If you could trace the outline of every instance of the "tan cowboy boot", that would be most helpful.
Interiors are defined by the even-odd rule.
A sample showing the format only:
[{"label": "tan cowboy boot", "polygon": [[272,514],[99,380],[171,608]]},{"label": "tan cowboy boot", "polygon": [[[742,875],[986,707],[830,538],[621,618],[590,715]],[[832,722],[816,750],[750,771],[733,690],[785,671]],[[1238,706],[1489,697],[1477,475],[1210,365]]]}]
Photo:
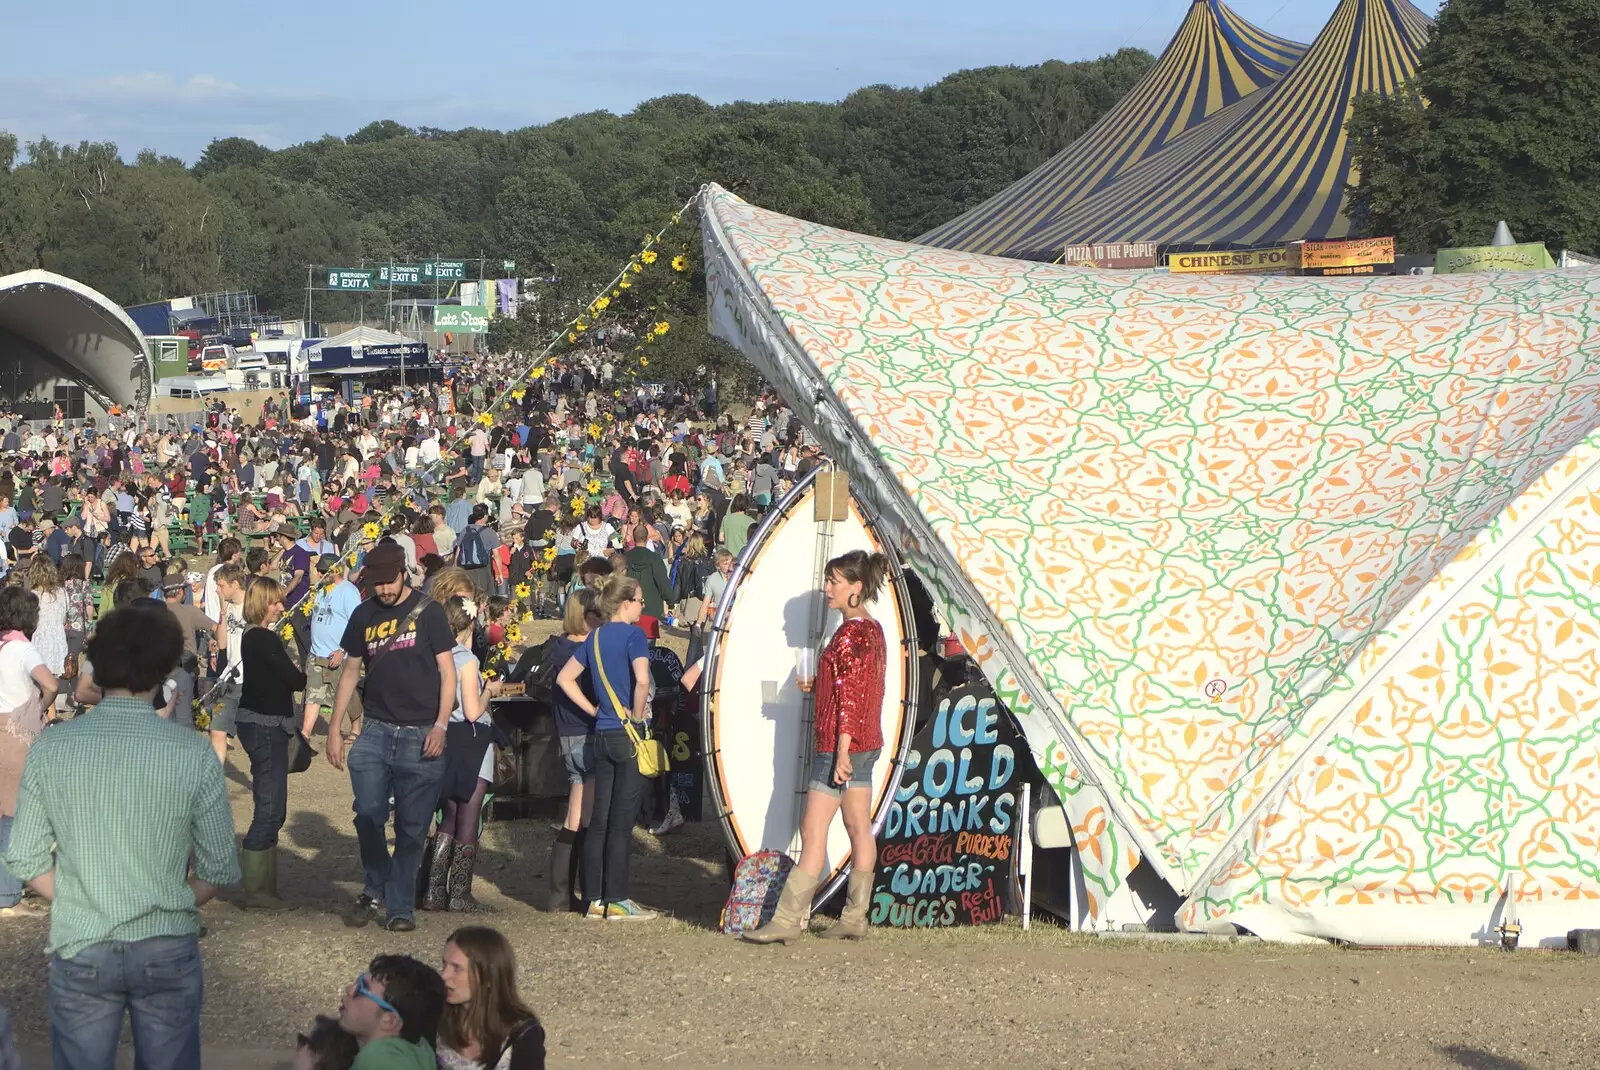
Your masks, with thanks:
[{"label": "tan cowboy boot", "polygon": [[871,871],[859,871],[852,869],[849,875],[847,886],[847,900],[837,923],[818,935],[832,939],[863,939],[868,933],[868,911],[874,886],[875,873]]},{"label": "tan cowboy boot", "polygon": [[765,944],[780,942],[786,944],[800,937],[804,933],[806,914],[819,879],[795,867],[790,871],[773,917],[768,923],[752,931],[740,934],[742,939],[750,943]]}]

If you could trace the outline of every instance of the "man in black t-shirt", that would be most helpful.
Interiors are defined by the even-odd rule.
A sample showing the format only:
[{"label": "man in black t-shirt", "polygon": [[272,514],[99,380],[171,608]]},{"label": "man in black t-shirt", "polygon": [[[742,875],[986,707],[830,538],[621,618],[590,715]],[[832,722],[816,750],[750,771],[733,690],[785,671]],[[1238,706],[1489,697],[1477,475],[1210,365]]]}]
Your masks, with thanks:
[{"label": "man in black t-shirt", "polygon": [[22,519],[7,535],[7,541],[14,569],[25,571],[32,561],[34,550],[33,533],[35,529],[34,519],[30,516]]},{"label": "man in black t-shirt", "polygon": [[[387,907],[387,930],[414,931],[415,886],[427,831],[437,805],[444,772],[445,727],[455,703],[456,675],[452,654],[454,642],[443,608],[410,587],[402,547],[387,538],[367,554],[359,584],[374,593],[351,614],[340,645],[345,653],[336,692],[327,748],[328,759],[337,769],[348,766],[355,798],[355,822],[364,872],[364,888],[344,919],[347,926],[361,927],[374,918],[380,903]],[[366,677],[362,698],[365,720],[346,757],[340,730],[364,669]],[[391,859],[385,835],[393,796],[395,850]]]}]

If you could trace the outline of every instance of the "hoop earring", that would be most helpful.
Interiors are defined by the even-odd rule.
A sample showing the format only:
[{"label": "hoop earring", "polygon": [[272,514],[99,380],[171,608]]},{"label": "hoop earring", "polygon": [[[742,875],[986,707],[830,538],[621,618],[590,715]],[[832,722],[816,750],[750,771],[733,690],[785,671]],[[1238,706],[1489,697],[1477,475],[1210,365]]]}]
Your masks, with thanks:
[{"label": "hoop earring", "polygon": [[848,606],[851,608],[858,608],[861,604],[861,596],[858,594],[852,594],[848,601]]}]

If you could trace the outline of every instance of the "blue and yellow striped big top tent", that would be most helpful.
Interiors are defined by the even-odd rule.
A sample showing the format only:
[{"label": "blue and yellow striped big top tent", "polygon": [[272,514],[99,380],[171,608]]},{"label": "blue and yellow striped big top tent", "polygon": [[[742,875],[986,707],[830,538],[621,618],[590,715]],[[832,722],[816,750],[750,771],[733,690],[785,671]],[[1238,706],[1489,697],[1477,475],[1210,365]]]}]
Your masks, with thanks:
[{"label": "blue and yellow striped big top tent", "polygon": [[1164,246],[1243,246],[1348,236],[1343,196],[1352,171],[1346,124],[1357,96],[1399,92],[1413,74],[1432,22],[1407,0],[1341,0],[1326,27],[1309,49],[1252,28],[1217,0],[1195,0],[1181,30],[1146,79],[1078,142],[1000,194],[918,239],[922,244],[1029,259],[1054,260],[1071,245],[1118,242],[1154,242]]}]

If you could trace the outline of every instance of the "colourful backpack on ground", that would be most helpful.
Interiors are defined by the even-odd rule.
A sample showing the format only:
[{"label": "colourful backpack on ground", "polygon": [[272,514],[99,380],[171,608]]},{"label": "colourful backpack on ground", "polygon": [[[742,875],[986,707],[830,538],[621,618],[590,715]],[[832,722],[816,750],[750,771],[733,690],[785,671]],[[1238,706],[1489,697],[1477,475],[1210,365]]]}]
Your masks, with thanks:
[{"label": "colourful backpack on ground", "polygon": [[795,863],[786,853],[768,850],[754,853],[740,860],[734,871],[732,888],[721,915],[720,928],[723,933],[736,934],[753,930],[769,922],[774,915],[786,880]]}]

